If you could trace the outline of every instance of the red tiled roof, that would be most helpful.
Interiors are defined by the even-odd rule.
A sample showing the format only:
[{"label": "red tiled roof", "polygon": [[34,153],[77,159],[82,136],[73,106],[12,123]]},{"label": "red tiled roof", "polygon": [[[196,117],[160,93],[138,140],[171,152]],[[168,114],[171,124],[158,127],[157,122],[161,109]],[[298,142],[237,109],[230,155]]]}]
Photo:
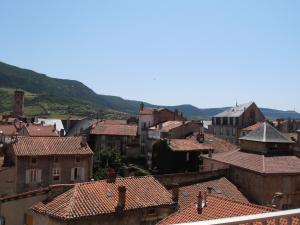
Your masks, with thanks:
[{"label": "red tiled roof", "polygon": [[[227,141],[217,137],[213,135],[208,133],[204,133],[204,144],[206,144],[212,148],[213,150],[214,148],[214,153],[227,152],[232,151],[238,149],[238,146],[234,144],[227,142]],[[191,137],[195,139],[197,134],[196,135],[196,132],[194,136]]]},{"label": "red tiled roof", "polygon": [[184,121],[186,122],[180,121],[167,121],[165,122],[164,122],[156,126],[153,126],[148,129],[153,130],[161,130],[165,132],[168,132],[173,129],[184,125],[185,124],[189,123],[191,121]]},{"label": "red tiled roof", "polygon": [[259,128],[262,123],[263,122],[259,122],[257,123],[242,129],[242,131],[249,132],[250,132],[257,129],[258,128]]},{"label": "red tiled roof", "polygon": [[122,210],[129,210],[136,209],[159,206],[167,206],[172,204],[171,194],[152,176],[147,176],[145,177],[139,177],[117,178],[114,183],[109,183],[105,180],[86,183],[76,184],[75,187],[64,193],[58,196],[48,203],[41,202],[31,208],[35,211],[35,212],[45,214],[49,216],[65,220],[98,215],[105,214],[115,213],[118,202],[118,186],[126,186],[126,197],[125,208]]},{"label": "red tiled roof", "polygon": [[[242,168],[260,173],[277,174],[281,174],[300,173],[300,158],[293,156],[267,156],[254,153],[249,153],[237,150],[235,151],[213,154],[211,159],[228,164]],[[208,156],[204,156],[202,157],[208,158]]]},{"label": "red tiled roof", "polygon": [[171,150],[176,151],[205,151],[213,149],[208,145],[203,143],[199,143],[198,141],[191,139],[170,139],[170,143],[168,144],[171,149]]},{"label": "red tiled roof", "polygon": [[212,195],[222,196],[223,197],[237,201],[245,203],[249,203],[249,202],[246,198],[237,188],[237,187],[224,177],[219,179],[206,182],[199,183],[191,185],[185,186],[180,187],[179,196],[179,204],[180,208],[185,208],[197,199],[197,197],[199,193],[199,191],[203,191],[203,192],[207,191],[207,187],[211,187],[212,189]]},{"label": "red tiled roof", "polygon": [[163,225],[185,223],[215,219],[247,215],[263,213],[270,212],[274,209],[269,208],[248,203],[244,203],[225,198],[219,196],[211,195],[207,195],[207,206],[202,209],[202,213],[198,213],[196,200],[187,207],[182,209],[175,213],[158,223],[159,225]]},{"label": "red tiled roof", "polygon": [[106,122],[101,122],[94,125],[91,130],[91,134],[100,135],[107,135],[126,136],[136,136],[138,128],[137,125],[133,124],[124,124],[119,121],[117,122],[112,122],[114,123]]},{"label": "red tiled roof", "polygon": [[4,135],[15,135],[17,132],[17,127],[16,129],[15,125],[11,124],[0,124],[0,132],[2,131]]},{"label": "red tiled roof", "polygon": [[29,136],[34,137],[57,137],[59,136],[54,126],[45,126],[32,124],[28,124],[24,126],[28,132]]},{"label": "red tiled roof", "polygon": [[92,151],[87,144],[87,147],[81,146],[82,137],[18,137],[16,142],[12,144],[13,152],[18,156],[28,156],[32,155],[36,156],[49,155],[71,155],[75,154],[84,155],[89,155],[94,153]]}]

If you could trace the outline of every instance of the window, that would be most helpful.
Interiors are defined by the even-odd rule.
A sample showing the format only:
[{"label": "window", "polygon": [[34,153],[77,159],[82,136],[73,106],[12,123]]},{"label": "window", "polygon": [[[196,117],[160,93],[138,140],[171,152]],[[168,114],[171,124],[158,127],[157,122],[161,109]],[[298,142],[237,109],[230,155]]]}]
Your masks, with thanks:
[{"label": "window", "polygon": [[25,183],[27,184],[32,183],[40,183],[41,181],[41,170],[37,169],[28,169],[30,170],[26,170],[26,179]]},{"label": "window", "polygon": [[52,172],[54,182],[55,181],[59,181],[60,179],[60,168],[54,168]]},{"label": "window", "polygon": [[84,179],[84,168],[78,167],[74,167],[76,168],[72,168],[71,171],[71,180],[74,181],[83,181]]}]

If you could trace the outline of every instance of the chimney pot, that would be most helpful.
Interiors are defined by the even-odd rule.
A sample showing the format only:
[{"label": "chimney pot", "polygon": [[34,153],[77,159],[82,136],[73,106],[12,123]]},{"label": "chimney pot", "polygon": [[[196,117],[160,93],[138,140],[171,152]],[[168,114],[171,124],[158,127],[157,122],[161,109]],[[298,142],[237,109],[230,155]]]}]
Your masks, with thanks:
[{"label": "chimney pot", "polygon": [[199,191],[199,193],[197,197],[197,210],[200,215],[202,212],[203,206],[202,205],[203,199],[201,191]]},{"label": "chimney pot", "polygon": [[119,186],[118,189],[118,200],[117,211],[123,210],[125,206],[126,202],[126,187],[124,186]]},{"label": "chimney pot", "polygon": [[172,187],[172,199],[174,203],[178,204],[179,194],[179,186],[176,182],[176,184],[173,184]]}]

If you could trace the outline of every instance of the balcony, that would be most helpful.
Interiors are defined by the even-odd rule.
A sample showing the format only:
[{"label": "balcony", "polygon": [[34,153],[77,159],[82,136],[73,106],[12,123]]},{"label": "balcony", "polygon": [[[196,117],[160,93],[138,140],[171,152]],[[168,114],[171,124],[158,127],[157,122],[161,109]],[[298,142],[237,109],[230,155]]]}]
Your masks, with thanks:
[{"label": "balcony", "polygon": [[178,225],[236,225],[240,224],[247,225],[253,224],[258,225],[300,225],[300,209],[294,209],[292,210],[280,211],[260,214],[250,215],[245,216],[233,217],[218,219],[210,220],[195,222],[180,224],[175,224]]}]

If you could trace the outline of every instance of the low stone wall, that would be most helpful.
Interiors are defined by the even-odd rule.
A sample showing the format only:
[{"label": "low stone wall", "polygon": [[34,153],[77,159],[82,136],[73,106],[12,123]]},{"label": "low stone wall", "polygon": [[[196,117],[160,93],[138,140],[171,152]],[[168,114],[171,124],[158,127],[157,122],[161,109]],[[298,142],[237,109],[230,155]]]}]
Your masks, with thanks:
[{"label": "low stone wall", "polygon": [[203,182],[209,180],[227,176],[228,172],[228,169],[220,169],[222,170],[208,171],[195,172],[179,173],[173,174],[155,175],[155,178],[161,183],[168,188],[169,187],[173,184],[176,183],[180,185],[186,185],[198,182]]}]

